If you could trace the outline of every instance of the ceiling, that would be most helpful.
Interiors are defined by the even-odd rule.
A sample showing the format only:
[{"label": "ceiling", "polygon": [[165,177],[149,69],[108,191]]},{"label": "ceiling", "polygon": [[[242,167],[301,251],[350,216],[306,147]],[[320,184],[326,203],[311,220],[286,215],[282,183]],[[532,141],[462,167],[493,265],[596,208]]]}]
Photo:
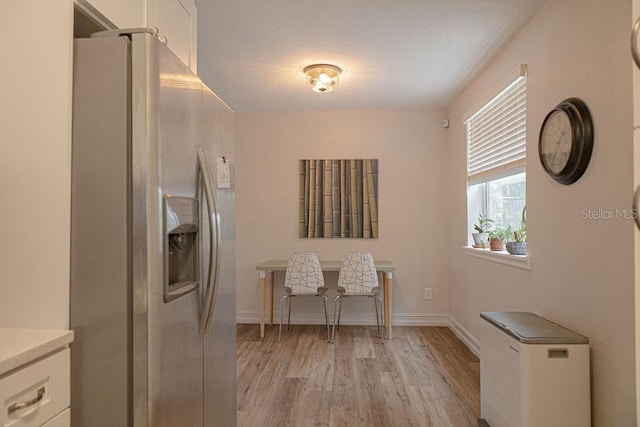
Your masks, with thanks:
[{"label": "ceiling", "polygon": [[[508,42],[547,0],[199,0],[198,5],[198,70],[204,81],[235,111],[244,112],[418,108],[445,108],[464,87]],[[330,93],[316,93],[306,86],[302,68],[313,63],[330,63],[343,68],[340,86]]]}]

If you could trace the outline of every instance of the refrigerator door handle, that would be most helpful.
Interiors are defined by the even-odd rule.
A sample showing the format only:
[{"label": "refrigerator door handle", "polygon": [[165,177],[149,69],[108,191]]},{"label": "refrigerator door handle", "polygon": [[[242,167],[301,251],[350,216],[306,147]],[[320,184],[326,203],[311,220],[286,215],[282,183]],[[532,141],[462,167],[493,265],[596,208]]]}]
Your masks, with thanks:
[{"label": "refrigerator door handle", "polygon": [[207,206],[210,236],[209,243],[210,247],[209,254],[210,255],[206,285],[204,288],[204,297],[203,308],[200,321],[200,334],[203,335],[208,332],[213,314],[217,292],[217,284],[219,273],[219,260],[220,256],[219,252],[220,242],[220,222],[215,197],[213,182],[208,165],[206,154],[201,148],[198,148],[198,160],[200,175],[203,181],[204,193]]},{"label": "refrigerator door handle", "polygon": [[632,208],[632,215],[635,223],[639,230],[640,230],[640,220],[638,208],[639,208],[640,194],[640,186],[638,186],[635,192],[633,197]]},{"label": "refrigerator door handle", "polygon": [[638,45],[637,41],[638,37],[638,33],[640,32],[640,17],[634,23],[631,35],[631,53],[636,66],[640,68],[640,53],[638,50]]}]

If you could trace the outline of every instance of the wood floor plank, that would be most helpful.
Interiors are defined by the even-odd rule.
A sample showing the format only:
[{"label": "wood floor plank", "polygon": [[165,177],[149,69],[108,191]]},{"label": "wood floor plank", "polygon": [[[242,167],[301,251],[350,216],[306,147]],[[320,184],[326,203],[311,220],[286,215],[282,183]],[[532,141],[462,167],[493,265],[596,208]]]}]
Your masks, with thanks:
[{"label": "wood floor plank", "polygon": [[[404,383],[400,378],[398,374],[390,372],[380,372],[381,384],[384,395],[384,400],[387,406],[391,426],[409,426],[411,425],[407,418],[412,419],[417,419],[421,416],[416,407],[408,406],[409,400]],[[406,413],[408,409],[409,414]]]},{"label": "wood floor plank", "polygon": [[308,386],[307,380],[302,379],[296,395],[297,396],[293,396],[293,401],[286,425],[295,426],[329,426],[330,410],[332,399],[331,392],[319,392],[312,386]]},{"label": "wood floor plank", "polygon": [[367,396],[366,403],[367,412],[372,425],[379,425],[386,426],[391,425],[391,420],[388,409],[387,403],[385,399],[384,388],[381,378],[381,373],[378,367],[377,359],[368,358],[363,360],[363,374],[365,378]]},{"label": "wood floor plank", "polygon": [[316,391],[331,392],[333,389],[334,365],[335,357],[335,346],[327,344],[326,340],[321,339],[313,343],[312,349],[310,349],[312,356],[308,358],[304,368],[308,375],[308,386]]},{"label": "wood floor plank", "polygon": [[480,408],[479,361],[449,329],[444,327],[394,327],[394,340],[383,340],[374,326],[341,326],[332,345],[327,342],[326,326],[316,325],[310,326],[292,325],[290,329],[283,329],[282,341],[277,343],[278,327],[266,328],[264,340],[259,338],[259,328],[255,325],[237,325],[238,426],[424,426],[445,427],[476,426]]},{"label": "wood floor plank", "polygon": [[[287,378],[303,378],[309,375],[309,364],[305,362],[310,358],[313,358],[313,354],[310,351],[313,345],[313,338],[307,334],[299,335],[297,341],[294,351],[291,357],[291,361],[288,367],[287,374]],[[307,369],[304,369],[306,364]]]}]

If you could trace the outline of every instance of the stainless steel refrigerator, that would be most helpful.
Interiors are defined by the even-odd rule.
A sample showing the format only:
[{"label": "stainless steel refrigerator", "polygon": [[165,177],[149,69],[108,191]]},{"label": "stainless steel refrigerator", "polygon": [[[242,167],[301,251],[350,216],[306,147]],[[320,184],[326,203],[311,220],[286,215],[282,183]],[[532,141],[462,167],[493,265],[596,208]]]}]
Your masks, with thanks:
[{"label": "stainless steel refrigerator", "polygon": [[70,323],[77,336],[72,348],[72,424],[76,426],[233,426],[236,422],[235,242],[233,170],[234,154],[234,116],[232,111],[149,30],[136,30],[131,33],[106,32],[92,38],[74,40],[74,60],[72,170],[72,246]]}]

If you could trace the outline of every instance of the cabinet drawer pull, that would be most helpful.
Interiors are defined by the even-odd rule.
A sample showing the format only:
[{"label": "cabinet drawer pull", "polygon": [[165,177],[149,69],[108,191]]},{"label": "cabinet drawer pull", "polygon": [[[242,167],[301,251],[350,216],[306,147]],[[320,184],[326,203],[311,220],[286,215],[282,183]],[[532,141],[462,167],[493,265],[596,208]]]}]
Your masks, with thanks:
[{"label": "cabinet drawer pull", "polygon": [[37,390],[37,396],[25,402],[15,403],[8,407],[8,416],[15,412],[22,409],[26,408],[39,402],[42,400],[45,394],[45,387],[42,387]]},{"label": "cabinet drawer pull", "polygon": [[553,349],[548,349],[548,358],[569,358],[569,353],[567,348],[551,348]]}]

